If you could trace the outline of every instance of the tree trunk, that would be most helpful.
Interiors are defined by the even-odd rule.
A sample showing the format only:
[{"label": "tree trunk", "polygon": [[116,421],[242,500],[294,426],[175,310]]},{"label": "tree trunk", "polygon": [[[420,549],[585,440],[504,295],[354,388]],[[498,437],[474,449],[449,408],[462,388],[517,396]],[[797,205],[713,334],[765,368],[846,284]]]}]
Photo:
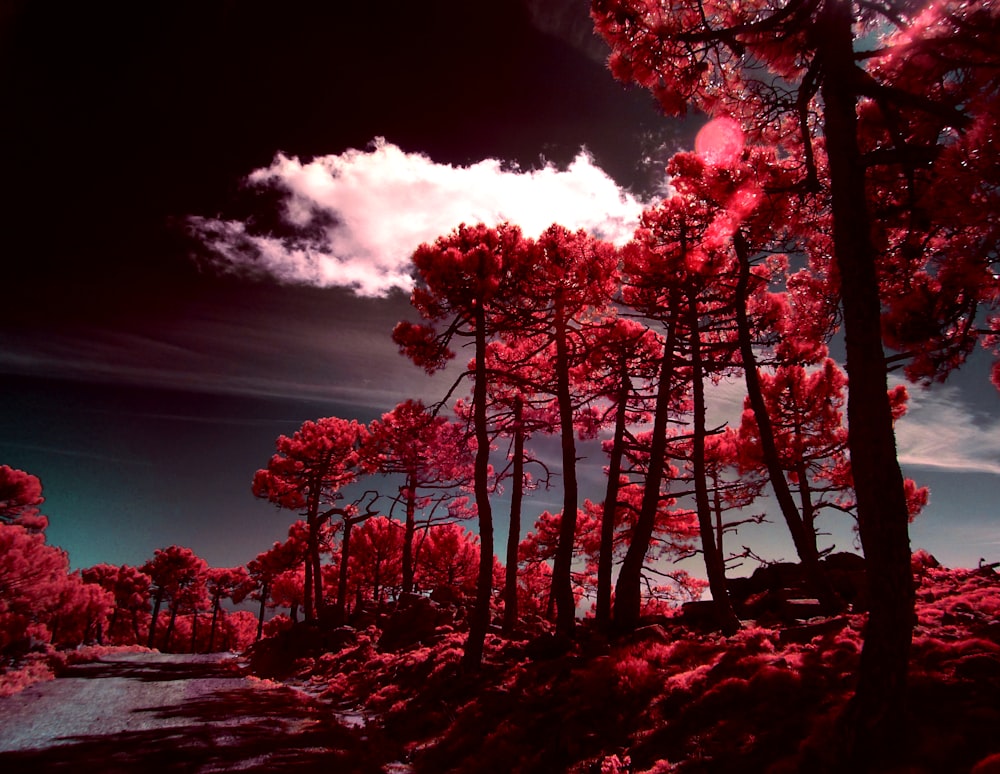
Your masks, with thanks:
[{"label": "tree trunk", "polygon": [[161,589],[157,591],[154,600],[154,605],[149,628],[147,647],[154,648],[156,624],[161,607],[163,596],[163,590]]},{"label": "tree trunk", "polygon": [[175,626],[178,609],[177,601],[175,600],[171,600],[170,611],[170,616],[164,638],[164,647],[168,652],[170,649],[170,643]]},{"label": "tree trunk", "polygon": [[312,576],[313,572],[313,565],[311,559],[311,546],[312,540],[311,533],[307,539],[307,549],[304,558],[304,578],[303,601],[303,608],[304,618],[306,622],[314,621],[313,588]]},{"label": "tree trunk", "polygon": [[845,605],[830,583],[820,564],[815,535],[806,528],[782,469],[772,424],[763,395],[752,344],[751,328],[747,313],[747,303],[749,295],[750,265],[749,249],[742,234],[738,230],[734,236],[734,245],[739,262],[739,271],[735,308],[739,342],[748,397],[757,425],[762,455],[773,491],[795,547],[811,590],[815,594],[825,613],[834,614],[843,610]]},{"label": "tree trunk", "polygon": [[906,686],[914,616],[914,591],[910,563],[907,509],[902,475],[897,458],[880,329],[880,295],[866,201],[865,173],[857,142],[856,89],[851,5],[828,1],[823,7],[824,32],[822,53],[825,71],[821,93],[824,103],[824,130],[830,175],[834,251],[840,276],[848,377],[848,438],[857,504],[859,533],[866,560],[870,604],[856,690],[847,712],[848,747],[854,759],[868,763],[891,757],[902,742],[906,726]]},{"label": "tree trunk", "polygon": [[258,622],[255,641],[259,641],[262,637],[262,633],[264,621],[266,603],[269,593],[269,583],[266,581],[262,583],[260,606],[258,616]]},{"label": "tree trunk", "polygon": [[574,549],[579,495],[576,468],[575,426],[570,384],[568,344],[568,325],[563,304],[557,300],[553,324],[556,348],[556,394],[560,418],[561,454],[564,488],[563,509],[559,525],[559,537],[553,564],[552,591],[556,606],[556,632],[571,637],[575,626],[576,606],[572,582],[572,564]]},{"label": "tree trunk", "polygon": [[338,623],[346,623],[347,608],[346,610],[348,574],[348,565],[350,554],[350,540],[353,522],[349,517],[345,517],[343,523],[344,528],[341,549],[340,565],[338,575],[337,612]]},{"label": "tree trunk", "polygon": [[189,650],[192,654],[196,652],[196,641],[197,633],[198,613],[196,609],[192,611],[192,622],[190,646]]},{"label": "tree trunk", "polygon": [[[615,592],[614,611],[614,627],[622,632],[636,629],[640,619],[642,570],[654,529],[660,500],[660,489],[663,477],[667,443],[667,427],[671,405],[671,389],[674,376],[674,353],[677,335],[677,323],[675,317],[670,318],[661,362],[649,459],[640,510],[625,557],[620,568]],[[678,294],[672,289],[670,293],[669,309],[677,309]]]},{"label": "tree trunk", "polygon": [[474,466],[474,488],[480,537],[480,556],[475,604],[470,616],[470,628],[463,655],[463,662],[466,667],[477,670],[481,667],[486,632],[489,626],[492,591],[492,571],[494,543],[492,511],[489,495],[489,468],[490,442],[487,419],[486,328],[485,312],[480,303],[475,308],[475,380],[473,394],[473,411],[476,451]]},{"label": "tree trunk", "polygon": [[406,485],[405,520],[404,536],[402,548],[402,593],[412,593],[414,585],[414,571],[413,546],[415,531],[416,484],[415,477],[412,473],[407,476]]},{"label": "tree trunk", "polygon": [[508,540],[507,539],[504,597],[504,613],[502,627],[503,633],[509,636],[516,630],[518,619],[518,557],[524,484],[524,461],[525,433],[523,423],[523,401],[519,395],[514,402],[513,432],[514,430],[512,485]]},{"label": "tree trunk", "polygon": [[696,507],[706,571],[715,609],[716,618],[721,631],[728,636],[738,631],[740,627],[739,621],[734,611],[727,587],[724,558],[716,542],[707,480],[705,456],[706,414],[703,359],[696,297],[689,298],[689,344],[692,376],[693,400],[692,470],[694,482]]},{"label": "tree trunk", "polygon": [[214,652],[216,634],[217,630],[218,615],[220,610],[220,598],[217,594],[213,600],[212,616],[210,628],[210,635],[207,652],[211,653]]},{"label": "tree trunk", "polygon": [[631,387],[628,371],[628,359],[624,351],[621,357],[619,374],[619,388],[616,398],[615,427],[610,455],[608,478],[602,513],[600,546],[599,550],[595,618],[600,629],[609,630],[611,623],[612,578],[615,524],[618,507],[618,498],[627,419],[628,398]]}]

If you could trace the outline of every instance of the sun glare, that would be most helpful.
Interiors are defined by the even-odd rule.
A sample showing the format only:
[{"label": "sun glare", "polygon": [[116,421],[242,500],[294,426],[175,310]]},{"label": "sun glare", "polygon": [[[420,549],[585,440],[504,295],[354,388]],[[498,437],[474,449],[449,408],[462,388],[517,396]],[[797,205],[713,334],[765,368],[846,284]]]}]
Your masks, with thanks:
[{"label": "sun glare", "polygon": [[744,135],[738,122],[730,117],[723,116],[711,120],[700,129],[695,140],[695,151],[707,164],[716,165],[724,165],[733,163],[742,151],[744,144]]}]

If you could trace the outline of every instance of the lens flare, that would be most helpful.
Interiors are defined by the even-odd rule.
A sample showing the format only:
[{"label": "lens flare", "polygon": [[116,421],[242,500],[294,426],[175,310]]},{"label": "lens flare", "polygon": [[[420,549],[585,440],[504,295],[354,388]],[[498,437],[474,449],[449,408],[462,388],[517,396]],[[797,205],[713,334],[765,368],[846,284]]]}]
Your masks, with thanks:
[{"label": "lens flare", "polygon": [[744,134],[738,122],[730,117],[723,116],[711,120],[700,129],[695,140],[695,150],[697,154],[706,164],[720,166],[731,164],[738,158],[744,147]]}]

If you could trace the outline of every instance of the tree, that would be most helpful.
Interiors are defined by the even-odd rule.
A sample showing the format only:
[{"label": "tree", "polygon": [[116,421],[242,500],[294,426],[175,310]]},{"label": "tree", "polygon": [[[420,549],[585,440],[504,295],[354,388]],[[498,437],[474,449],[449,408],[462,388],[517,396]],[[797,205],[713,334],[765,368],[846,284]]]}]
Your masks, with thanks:
[{"label": "tree", "polygon": [[490,338],[505,325],[502,300],[517,296],[516,253],[523,248],[520,230],[507,224],[491,229],[483,224],[472,227],[463,224],[448,236],[440,237],[435,243],[421,245],[414,254],[413,261],[420,280],[411,297],[411,302],[427,324],[400,322],[394,330],[393,337],[403,353],[430,373],[440,370],[454,357],[454,340],[470,339],[474,347],[472,415],[476,449],[473,480],[480,540],[480,560],[476,601],[470,620],[470,631],[465,645],[464,664],[473,669],[481,665],[486,632],[489,624],[492,592],[492,567],[494,547],[492,507],[490,501],[490,454],[491,442],[487,416],[486,346]]},{"label": "tree", "polygon": [[323,604],[322,577],[320,566],[321,531],[332,515],[343,515],[348,510],[335,504],[342,499],[341,489],[356,480],[364,464],[362,449],[368,434],[367,428],[355,420],[328,417],[306,422],[291,436],[281,435],[277,440],[277,451],[265,469],[258,470],[253,481],[254,496],[268,499],[279,507],[297,510],[304,516],[308,528],[305,573],[304,615],[307,622],[315,620]]},{"label": "tree", "polygon": [[[969,315],[947,284],[921,280],[915,269],[933,259],[981,267],[995,260],[994,224],[979,224],[972,241],[989,250],[969,251],[961,238],[970,232],[936,229],[935,218],[954,223],[955,211],[938,213],[933,195],[942,191],[945,171],[968,183],[981,204],[998,196],[994,180],[997,148],[987,147],[985,127],[995,125],[997,88],[997,12],[987,3],[858,3],[830,0],[704,4],[700,0],[592,0],[592,11],[598,30],[613,47],[609,65],[617,77],[651,89],[666,112],[682,114],[690,103],[713,115],[739,118],[745,132],[780,143],[799,168],[798,191],[805,209],[827,214],[830,227],[817,233],[809,246],[816,264],[826,262],[831,283],[839,288],[850,382],[848,401],[849,447],[855,470],[859,531],[866,557],[872,594],[856,696],[851,700],[848,747],[855,756],[887,755],[904,732],[906,672],[912,634],[914,595],[910,572],[905,487],[896,456],[881,329],[883,292],[914,276],[937,310],[963,308],[958,316],[937,315],[929,319],[944,324],[943,340],[954,341],[951,323]],[[904,225],[884,241],[873,225],[886,204]],[[894,243],[914,259],[893,267],[891,250],[881,249]],[[937,326],[913,337],[917,343],[932,342],[943,329]],[[989,282],[989,303],[995,303],[996,280]],[[935,250],[926,249],[926,237],[940,238]]]},{"label": "tree", "polygon": [[82,577],[85,582],[98,584],[112,595],[114,603],[108,623],[106,637],[109,644],[138,644],[141,640],[141,623],[148,622],[150,598],[150,577],[137,568],[127,565],[115,566],[107,564],[100,564],[82,571]]},{"label": "tree", "polygon": [[592,342],[587,349],[589,378],[595,382],[594,393],[608,402],[603,416],[594,416],[591,432],[596,435],[598,428],[610,423],[613,427],[612,439],[604,445],[609,457],[606,492],[602,507],[600,540],[598,554],[595,618],[605,630],[611,626],[612,608],[613,565],[615,545],[615,533],[622,510],[618,494],[627,480],[622,474],[630,421],[642,421],[648,417],[653,403],[636,387],[635,380],[651,381],[654,377],[663,343],[654,331],[637,321],[611,316],[605,323],[594,328]]},{"label": "tree", "polygon": [[532,282],[523,297],[532,317],[529,335],[551,343],[552,376],[548,390],[554,397],[558,414],[564,496],[559,541],[554,559],[552,581],[557,613],[557,632],[566,635],[572,634],[576,615],[576,602],[573,591],[572,567],[579,496],[576,468],[576,418],[581,399],[574,397],[572,371],[584,361],[583,333],[589,322],[606,311],[619,280],[617,251],[611,244],[595,239],[583,231],[573,232],[554,224],[538,238],[535,252],[528,251],[524,254],[532,268]]},{"label": "tree", "polygon": [[44,501],[41,482],[38,477],[24,471],[0,464],[0,523],[18,524],[34,531],[43,531],[48,523],[46,517],[41,515],[38,508]]},{"label": "tree", "polygon": [[154,550],[154,556],[141,567],[141,571],[150,577],[153,611],[149,628],[148,647],[153,648],[156,642],[156,626],[163,601],[167,601],[169,605],[170,617],[163,641],[164,648],[169,648],[170,642],[177,616],[183,605],[195,606],[204,594],[207,563],[188,548],[173,545],[166,548]]},{"label": "tree", "polygon": [[246,567],[238,566],[230,568],[210,568],[207,572],[207,588],[210,599],[212,614],[208,647],[208,652],[214,652],[222,599],[226,598],[231,599],[235,604],[241,602],[250,590],[250,575]]},{"label": "tree", "polygon": [[418,509],[429,510],[428,529],[435,508],[455,495],[456,490],[467,485],[471,478],[472,458],[464,428],[429,410],[420,401],[408,400],[401,403],[370,425],[371,446],[379,472],[388,475],[400,475],[404,478],[395,502],[402,502],[405,512],[402,566],[402,592],[411,593],[414,587],[414,540],[416,532],[416,513]]},{"label": "tree", "polygon": [[402,587],[402,562],[404,527],[399,521],[382,516],[367,519],[358,530],[353,540],[353,547],[350,557],[350,577],[359,600],[367,596],[377,609],[381,609],[388,596],[397,596]]},{"label": "tree", "polygon": [[474,597],[478,575],[479,559],[478,541],[475,535],[455,522],[438,526],[428,532],[425,540],[421,542],[416,558],[417,581],[421,589],[431,590],[443,588],[459,592],[462,596]]},{"label": "tree", "polygon": [[304,525],[299,530],[294,523],[289,531],[289,539],[283,542],[275,542],[269,550],[262,552],[249,562],[247,567],[253,589],[249,594],[250,598],[260,601],[257,623],[256,640],[260,639],[263,632],[265,610],[275,578],[284,572],[303,563],[305,552],[304,542],[298,538],[299,533],[305,533]]}]

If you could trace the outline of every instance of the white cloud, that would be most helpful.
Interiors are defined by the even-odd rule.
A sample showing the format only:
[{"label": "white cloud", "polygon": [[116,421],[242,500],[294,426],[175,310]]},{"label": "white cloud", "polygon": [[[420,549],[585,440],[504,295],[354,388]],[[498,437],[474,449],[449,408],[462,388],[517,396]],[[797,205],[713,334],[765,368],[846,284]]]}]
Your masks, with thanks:
[{"label": "white cloud", "polygon": [[938,387],[925,391],[911,387],[908,413],[896,423],[897,450],[900,464],[944,471],[990,473],[1000,475],[1000,420],[980,418],[975,415],[961,402],[959,389],[949,387]]},{"label": "white cloud", "polygon": [[572,229],[582,228],[602,238],[621,244],[632,235],[643,205],[620,188],[583,150],[564,171],[549,164],[533,170],[507,169],[500,161],[488,159],[464,168],[436,163],[425,155],[408,153],[379,137],[366,152],[352,149],[342,154],[321,157],[307,163],[280,154],[269,167],[254,172],[247,178],[251,185],[274,186],[286,192],[284,220],[296,237],[253,234],[242,222],[191,217],[192,229],[216,251],[216,260],[230,270],[269,274],[281,281],[327,287],[349,287],[362,296],[382,296],[394,288],[410,290],[410,256],[420,244],[450,232],[461,223],[516,223],[527,236],[535,236],[555,222]]}]

